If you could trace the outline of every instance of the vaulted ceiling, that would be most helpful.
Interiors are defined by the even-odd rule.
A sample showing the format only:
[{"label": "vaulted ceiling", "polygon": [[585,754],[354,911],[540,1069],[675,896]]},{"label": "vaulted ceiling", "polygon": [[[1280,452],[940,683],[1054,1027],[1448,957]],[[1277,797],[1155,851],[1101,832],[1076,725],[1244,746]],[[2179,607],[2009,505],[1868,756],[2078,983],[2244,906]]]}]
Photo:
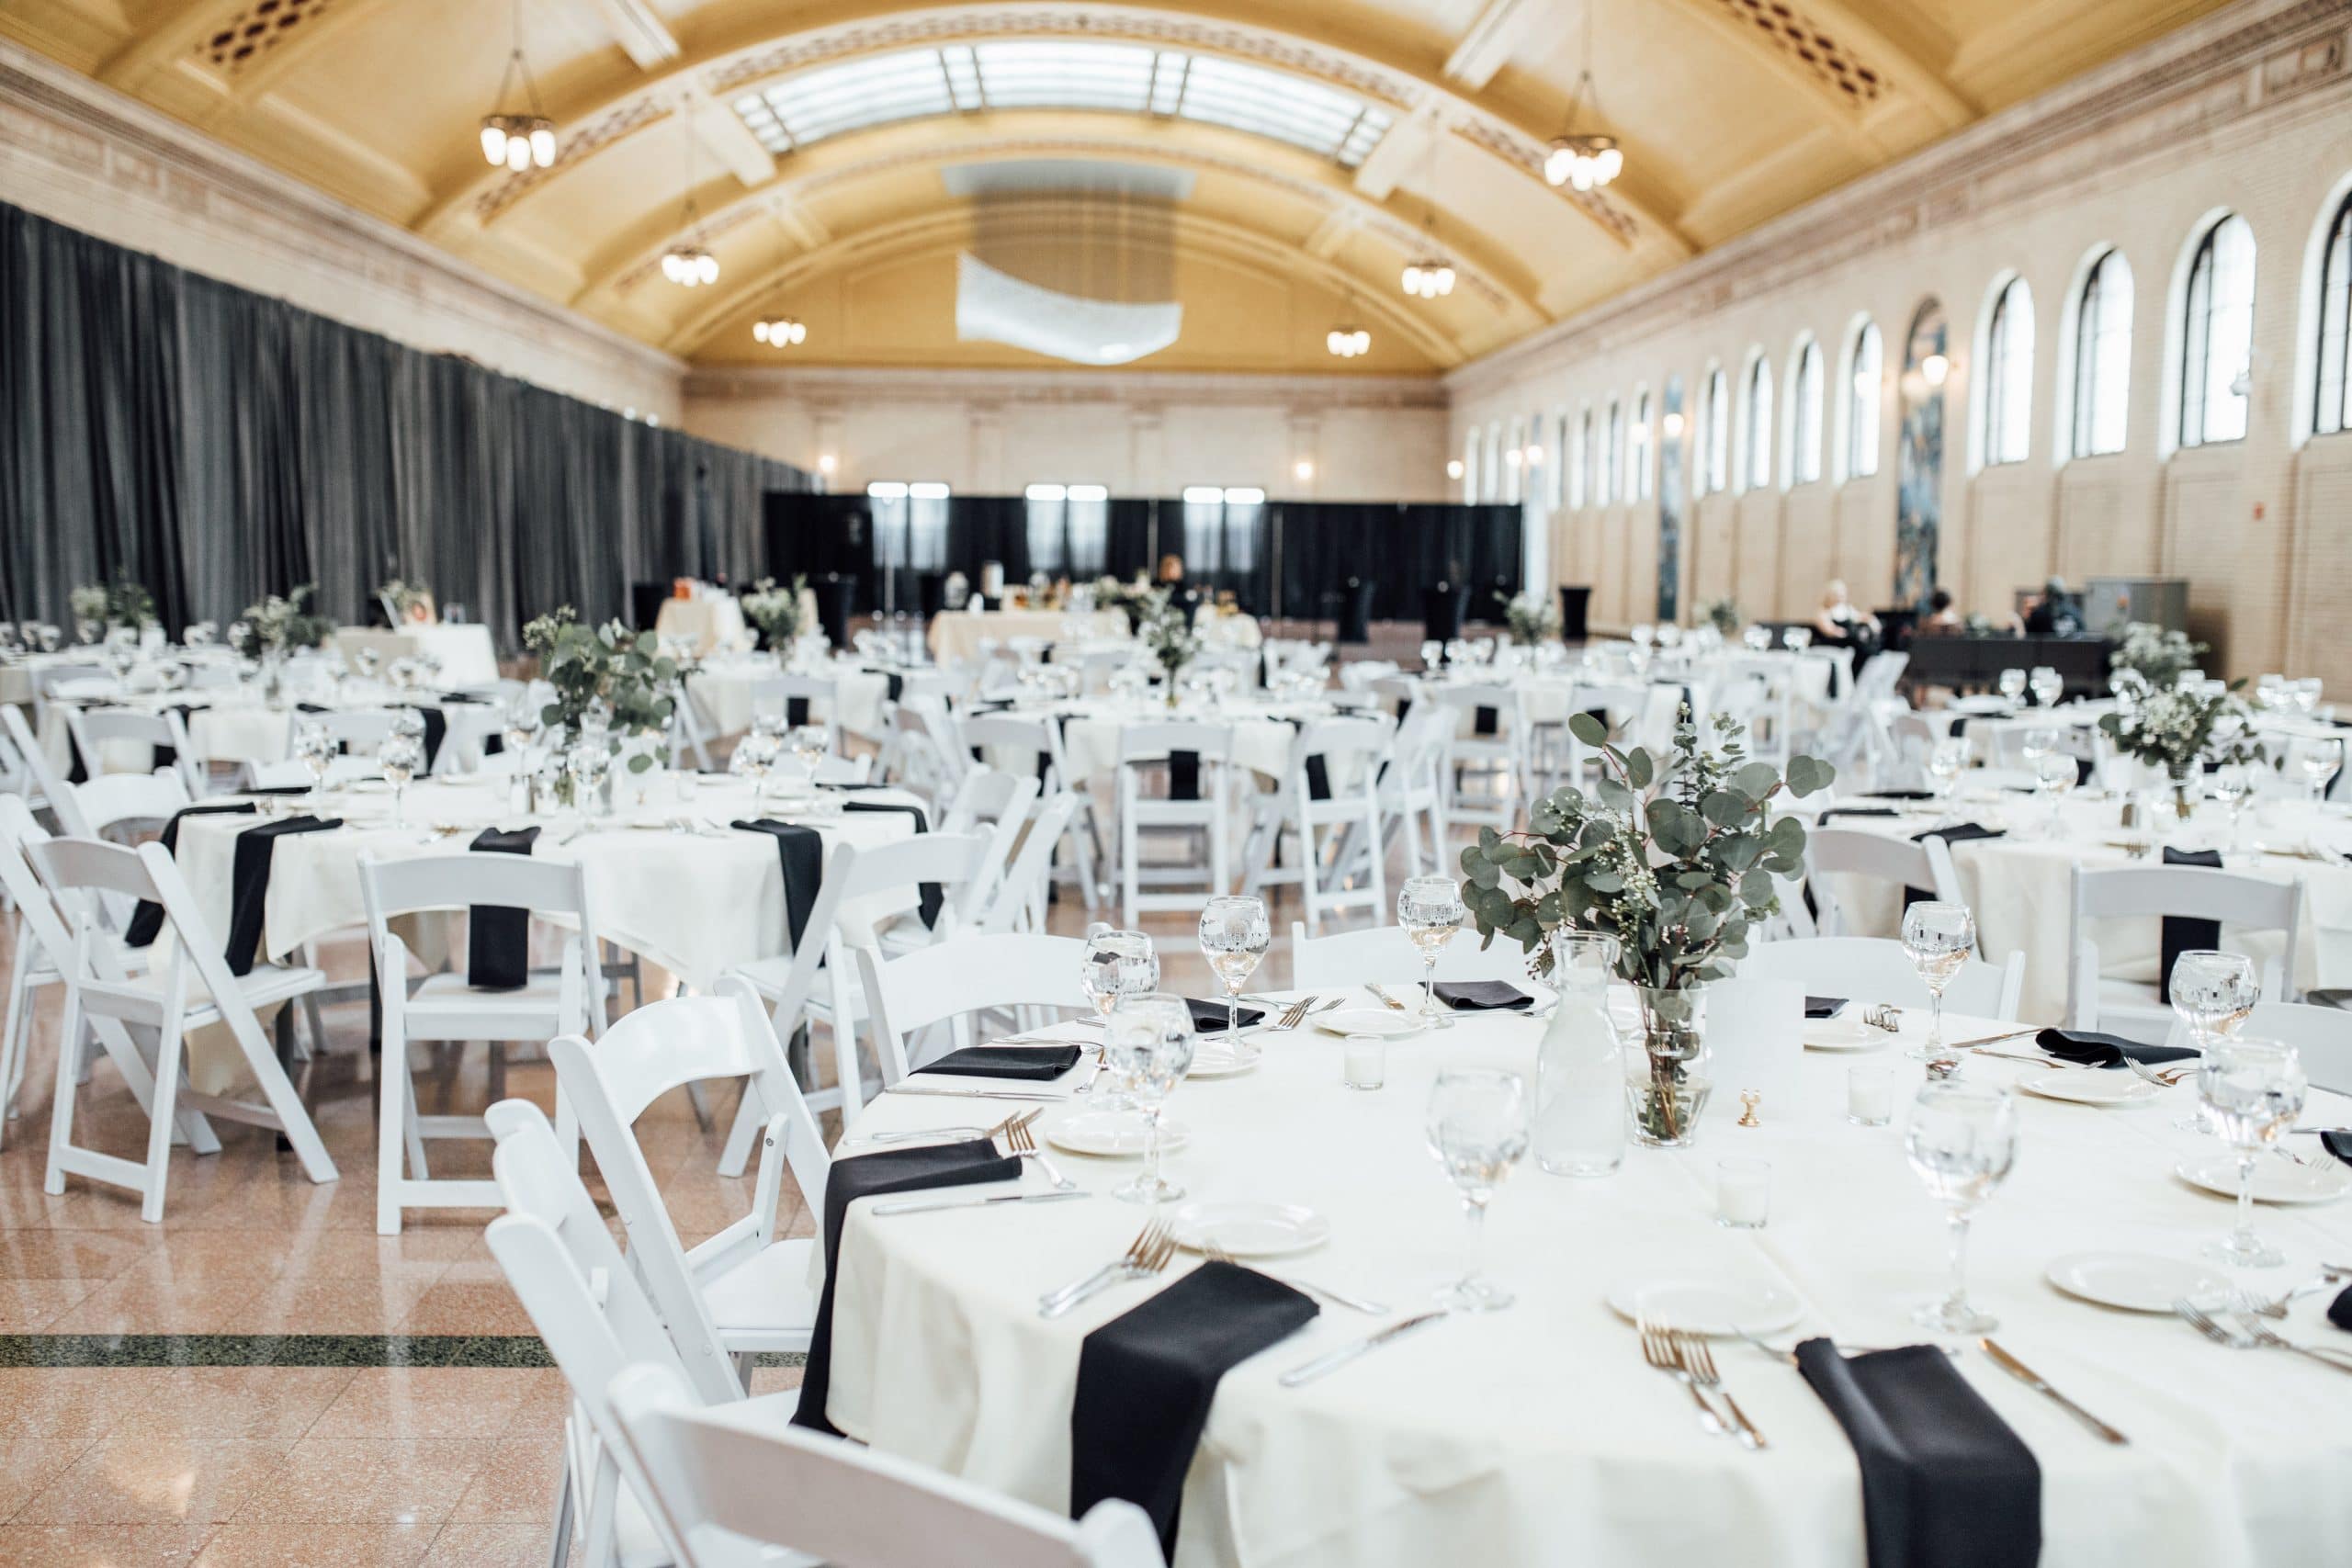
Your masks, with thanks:
[{"label": "vaulted ceiling", "polygon": [[[976,173],[1056,165],[1164,170],[1182,176],[1169,220],[1131,243],[1156,249],[1186,320],[1177,343],[1136,363],[1148,369],[1441,371],[1608,297],[1845,181],[2218,7],[2224,0],[1213,0],[910,4],[903,0],[0,0],[0,31],[516,283],[699,363],[1037,365],[1025,351],[955,336],[955,257],[974,243]],[[477,125],[494,105],[517,26],[560,150],[553,167],[516,174],[484,164]],[[1623,141],[1624,176],[1586,196],[1550,187],[1540,175],[1545,141],[1564,128],[1589,39],[1599,104],[1583,119]],[[1005,208],[1044,250],[1057,231],[1110,230],[1119,212],[1080,180]],[[689,290],[664,279],[658,257],[685,233],[689,195],[720,280]],[[1407,299],[1397,281],[1431,226],[1462,283],[1442,300]],[[1344,318],[1373,329],[1374,352],[1342,366],[1324,355],[1325,330]],[[781,354],[753,341],[752,321],[787,310],[809,324],[808,342]]]}]

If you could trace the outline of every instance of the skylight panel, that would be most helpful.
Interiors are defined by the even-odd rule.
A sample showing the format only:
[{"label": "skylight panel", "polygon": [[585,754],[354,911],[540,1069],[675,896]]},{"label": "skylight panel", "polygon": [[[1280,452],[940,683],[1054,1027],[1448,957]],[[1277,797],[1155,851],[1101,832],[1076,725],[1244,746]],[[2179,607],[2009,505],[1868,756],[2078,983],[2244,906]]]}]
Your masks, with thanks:
[{"label": "skylight panel", "polygon": [[1153,51],[1140,46],[1044,42],[1004,42],[980,45],[976,50],[984,89],[992,107],[1052,107],[1141,112],[1148,103],[1154,60]]},{"label": "skylight panel", "polygon": [[973,111],[986,107],[979,76],[972,48],[957,44],[942,51],[941,56],[956,107],[961,110]]},{"label": "skylight panel", "polygon": [[1267,136],[1334,156],[1363,107],[1351,97],[1299,79],[1255,66],[1199,56],[1193,61],[1178,113],[1182,117]]},{"label": "skylight panel", "polygon": [[1175,115],[1182,98],[1190,61],[1189,56],[1174,51],[1162,51],[1156,56],[1149,104],[1150,112],[1157,115]]}]

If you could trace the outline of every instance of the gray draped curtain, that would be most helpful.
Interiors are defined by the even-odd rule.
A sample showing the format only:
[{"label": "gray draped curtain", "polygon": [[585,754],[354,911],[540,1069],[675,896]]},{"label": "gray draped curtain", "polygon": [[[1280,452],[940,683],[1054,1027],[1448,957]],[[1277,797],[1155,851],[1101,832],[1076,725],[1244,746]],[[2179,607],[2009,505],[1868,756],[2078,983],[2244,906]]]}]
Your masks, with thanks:
[{"label": "gray draped curtain", "polygon": [[322,611],[349,624],[367,620],[376,585],[393,576],[428,581],[442,603],[464,604],[510,650],[525,620],[566,603],[592,621],[628,613],[628,583],[683,575],[749,577],[761,558],[761,495],[814,488],[803,469],[637,422],[445,355],[425,354],[0,205],[0,617],[64,622],[72,586],[125,577],[151,588],[168,624],[232,619],[259,596],[314,581]]}]

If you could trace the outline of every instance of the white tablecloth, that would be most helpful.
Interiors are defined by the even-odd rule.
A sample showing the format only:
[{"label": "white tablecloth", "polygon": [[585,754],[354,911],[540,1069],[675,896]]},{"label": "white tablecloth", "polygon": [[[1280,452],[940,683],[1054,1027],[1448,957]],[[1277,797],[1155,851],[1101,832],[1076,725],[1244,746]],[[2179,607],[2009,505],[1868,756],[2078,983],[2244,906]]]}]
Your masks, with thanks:
[{"label": "white tablecloth", "polygon": [[[688,691],[711,737],[733,736],[749,729],[752,716],[752,689],[754,682],[774,678],[782,671],[771,656],[722,657],[706,660],[686,682]],[[817,674],[838,681],[841,696],[840,726],[852,732],[870,738],[883,734],[883,712],[888,697],[888,675],[854,666],[819,669]]]},{"label": "white tablecloth", "polygon": [[[1487,1270],[1519,1296],[1510,1310],[1442,1323],[1306,1388],[1280,1388],[1276,1374],[1387,1322],[1327,1306],[1309,1327],[1224,1376],[1188,1478],[1174,1564],[1310,1568],[1708,1563],[1722,1568],[1861,1568],[1860,1480],[1849,1443],[1792,1367],[1732,1341],[1717,1346],[1718,1367],[1771,1446],[1753,1454],[1698,1430],[1686,1393],[1643,1362],[1633,1330],[1603,1303],[1609,1287],[1638,1280],[1757,1277],[1793,1289],[1809,1315],[1775,1343],[1826,1331],[1861,1347],[1916,1342],[1906,1312],[1943,1286],[1944,1226],[1905,1162],[1900,1127],[1860,1129],[1843,1121],[1849,1055],[1804,1054],[1795,1104],[1765,1105],[1758,1130],[1731,1127],[1736,1103],[1711,1111],[1692,1151],[1632,1151],[1614,1178],[1576,1181],[1523,1167],[1502,1187],[1487,1224]],[[2050,1259],[2082,1249],[2131,1249],[2186,1258],[2230,1224],[2230,1205],[2172,1177],[2175,1159],[2219,1145],[2169,1125],[2188,1101],[2182,1089],[2148,1110],[2111,1111],[2027,1099],[2016,1174],[1978,1215],[1971,1255],[1972,1296],[2001,1319],[2000,1342],[2133,1439],[2112,1449],[1970,1349],[1958,1368],[2038,1456],[2047,1568],[2271,1568],[2342,1563],[2352,1529],[2352,1404],[2342,1375],[2291,1357],[2217,1348],[2169,1317],[2131,1316],[2064,1298],[2041,1279]],[[1146,1213],[1102,1195],[1134,1165],[1054,1155],[1095,1197],[1082,1201],[880,1219],[853,1209],[840,1256],[830,1416],[854,1437],[1057,1511],[1067,1510],[1072,1390],[1084,1336],[1146,1299],[1148,1285],[1118,1286],[1054,1323],[1038,1319],[1037,1296],[1118,1255]],[[1193,1198],[1311,1204],[1333,1224],[1327,1246],[1267,1267],[1417,1312],[1464,1263],[1466,1237],[1457,1200],[1424,1145],[1422,1108],[1440,1066],[1531,1067],[1537,1026],[1513,1017],[1391,1044],[1383,1090],[1341,1089],[1338,1039],[1275,1035],[1254,1072],[1180,1086],[1169,1109],[1193,1138],[1168,1164]],[[2259,1212],[2293,1266],[2262,1272],[2274,1292],[2352,1252],[2352,1204]],[[1772,1163],[1770,1227],[1734,1233],[1712,1223],[1713,1165],[1733,1153]],[[859,1123],[860,1134],[970,1121],[956,1101],[884,1095]],[[2299,1303],[2285,1331],[2307,1341],[2335,1333],[2318,1316],[2322,1298]],[[1868,1058],[1895,1069],[1900,1106],[1921,1072],[1884,1049]],[[2352,1101],[2318,1095],[2307,1121],[2343,1122]],[[1965,1072],[1994,1081],[2028,1069],[1980,1057]]]},{"label": "white tablecloth", "polygon": [[445,687],[489,686],[500,678],[495,648],[488,626],[477,623],[409,626],[397,630],[347,627],[336,631],[334,644],[349,659],[364,648],[373,648],[386,665],[395,659],[434,657],[441,661],[436,682]]},{"label": "white tablecloth", "polygon": [[[291,703],[271,706],[248,691],[229,688],[132,695],[113,701],[112,706],[151,713],[187,707],[184,721],[195,760],[204,762],[272,762],[285,760],[289,753],[293,724],[304,716]],[[415,693],[413,704],[442,706],[452,734],[466,727],[478,735],[495,734],[502,727],[501,710],[490,703],[439,703],[437,691]],[[340,699],[322,692],[300,700],[348,713],[385,713],[392,704],[411,704],[380,683],[353,682]],[[66,704],[59,701],[45,707],[39,736],[50,759],[62,771],[70,761]],[[145,772],[153,766],[151,749],[134,742],[114,741],[104,746],[100,768],[106,772]]]},{"label": "white tablecloth", "polygon": [[1080,616],[1058,611],[967,611],[944,613],[932,618],[927,640],[933,658],[943,663],[977,659],[981,640],[990,640],[1001,647],[1016,637],[1036,638],[1056,643],[1073,634],[1089,638],[1124,638],[1129,635],[1129,626],[1124,612],[1104,610]]},{"label": "white tablecloth", "polygon": [[[1015,708],[1007,716],[1028,717],[1051,714],[1060,722],[1064,756],[1075,784],[1113,773],[1117,764],[1122,730],[1127,726],[1186,721],[1228,726],[1234,730],[1234,760],[1241,766],[1270,777],[1278,777],[1286,766],[1299,722],[1331,716],[1329,708],[1232,702],[1215,714],[1190,708],[1172,714],[1162,700],[1148,697],[1127,703],[1102,695],[1054,705],[1046,708]],[[1023,773],[1033,770],[1035,761],[992,747],[986,757],[989,766]],[[1351,778],[1344,773],[1333,776],[1333,784],[1344,786]]]},{"label": "white tablecloth", "polygon": [[669,598],[662,602],[654,628],[659,636],[684,639],[697,655],[707,655],[722,647],[748,646],[747,626],[738,600],[730,594],[707,594],[694,599]]}]

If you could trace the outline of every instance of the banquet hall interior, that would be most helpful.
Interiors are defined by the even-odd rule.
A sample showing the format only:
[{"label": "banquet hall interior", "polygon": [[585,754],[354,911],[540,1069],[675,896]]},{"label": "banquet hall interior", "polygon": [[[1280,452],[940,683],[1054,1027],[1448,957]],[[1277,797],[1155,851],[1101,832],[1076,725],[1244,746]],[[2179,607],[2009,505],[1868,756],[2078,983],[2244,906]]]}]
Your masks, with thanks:
[{"label": "banquet hall interior", "polygon": [[0,0],[0,1564],[960,1568],[2343,1568],[2352,1549],[2352,0]]}]

